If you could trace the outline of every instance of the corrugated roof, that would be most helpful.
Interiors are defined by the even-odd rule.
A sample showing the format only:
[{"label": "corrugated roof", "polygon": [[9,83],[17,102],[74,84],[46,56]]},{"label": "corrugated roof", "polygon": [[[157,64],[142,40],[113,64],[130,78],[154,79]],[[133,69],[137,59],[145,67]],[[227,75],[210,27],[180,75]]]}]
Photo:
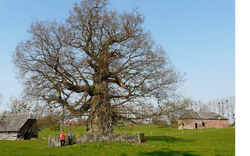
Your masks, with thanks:
[{"label": "corrugated roof", "polygon": [[202,112],[200,111],[198,112],[201,118],[204,119],[222,119],[220,120],[228,119],[214,112]]},{"label": "corrugated roof", "polygon": [[198,114],[192,110],[188,110],[179,118],[182,119],[199,119],[200,118]]},{"label": "corrugated roof", "polygon": [[32,113],[24,113],[20,114],[12,114],[4,115],[0,121],[0,131],[19,131],[22,127],[27,121],[29,119],[36,119],[30,114]]},{"label": "corrugated roof", "polygon": [[212,120],[217,120],[219,119],[224,120],[228,119],[214,112],[204,112],[200,111],[196,112],[192,110],[188,110],[179,118],[182,119],[202,119],[207,120],[211,119]]}]

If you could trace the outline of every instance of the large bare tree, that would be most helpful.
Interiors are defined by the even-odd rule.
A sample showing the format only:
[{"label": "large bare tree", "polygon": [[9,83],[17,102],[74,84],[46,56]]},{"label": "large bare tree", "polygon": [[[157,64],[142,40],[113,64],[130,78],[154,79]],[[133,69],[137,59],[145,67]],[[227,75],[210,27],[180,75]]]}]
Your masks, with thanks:
[{"label": "large bare tree", "polygon": [[56,107],[61,105],[72,113],[76,115],[88,114],[88,124],[87,129],[90,133],[95,134],[100,133],[104,134],[112,132],[112,127],[116,119],[124,117],[121,114],[128,111],[134,114],[129,118],[140,119],[162,114],[161,109],[146,115],[141,112],[139,107],[144,108],[156,98],[160,107],[159,101],[163,101],[171,97],[177,86],[182,80],[181,74],[174,69],[163,49],[155,44],[151,37],[149,32],[145,32],[143,27],[144,17],[137,11],[119,13],[108,8],[106,0],[84,0],[72,8],[69,16],[64,22],[48,21],[39,21],[32,23],[29,32],[32,37],[18,44],[13,58],[15,65],[20,70],[20,77],[23,81],[25,85],[25,92],[28,97],[43,100]]}]

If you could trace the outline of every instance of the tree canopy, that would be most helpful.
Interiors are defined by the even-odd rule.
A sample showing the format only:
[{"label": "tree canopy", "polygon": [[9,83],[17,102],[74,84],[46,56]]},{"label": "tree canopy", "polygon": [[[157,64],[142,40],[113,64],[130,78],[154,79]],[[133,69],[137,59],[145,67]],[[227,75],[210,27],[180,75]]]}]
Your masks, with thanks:
[{"label": "tree canopy", "polygon": [[143,26],[144,18],[137,10],[119,13],[109,8],[106,0],[83,0],[79,4],[75,4],[69,13],[69,17],[64,22],[50,21],[37,21],[31,24],[29,31],[31,37],[21,42],[17,45],[13,59],[15,66],[19,69],[20,77],[23,81],[25,87],[24,90],[27,98],[33,98],[45,101],[49,104],[56,107],[63,106],[72,113],[77,115],[88,114],[88,131],[93,134],[102,132],[104,134],[112,132],[112,126],[116,120],[123,117],[121,114],[126,111],[133,113],[133,119],[149,117],[162,113],[160,111],[145,115],[138,112],[138,106],[147,107],[152,98],[162,102],[170,98],[178,85],[182,80],[182,75],[176,71],[162,47],[155,44],[149,32],[145,31]]}]

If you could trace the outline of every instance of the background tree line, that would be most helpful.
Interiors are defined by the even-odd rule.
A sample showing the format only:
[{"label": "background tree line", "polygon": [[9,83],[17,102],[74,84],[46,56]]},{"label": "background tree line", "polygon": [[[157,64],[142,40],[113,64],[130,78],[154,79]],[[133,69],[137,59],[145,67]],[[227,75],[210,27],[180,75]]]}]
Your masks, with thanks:
[{"label": "background tree line", "polygon": [[[179,125],[177,122],[179,117],[188,109],[192,109],[195,111],[208,111],[215,112],[229,119],[229,124],[235,124],[235,97],[228,97],[224,98],[218,98],[207,103],[197,100],[193,100],[186,98],[175,100],[175,102],[170,102],[164,106],[165,111],[166,109],[166,114],[160,116],[149,118],[142,118],[141,120],[137,120],[135,123],[140,125],[147,124],[152,124],[157,125],[162,127],[169,126],[175,127]],[[62,122],[69,123],[73,121],[79,123],[83,123],[83,125],[87,125],[87,116],[76,116],[70,113],[70,111],[66,110],[63,111],[61,107],[55,108],[51,106],[44,103],[38,103],[34,104],[26,102],[20,99],[13,97],[9,99],[8,107],[9,105],[9,110],[5,110],[2,114],[32,113],[38,120],[38,124],[40,128],[46,128],[59,129]],[[153,111],[157,111],[158,107],[151,103],[148,107],[139,107],[138,105],[137,111],[144,115],[148,115]],[[132,123],[121,119],[115,124],[116,126],[129,125]],[[128,118],[132,118],[130,117],[134,115],[132,113],[124,111],[122,115]]]},{"label": "background tree line", "polygon": [[196,100],[192,100],[192,101],[188,108],[197,111],[209,111],[218,113],[218,114],[227,118],[228,118],[230,124],[235,122],[235,97],[231,96],[231,97],[218,98],[210,101],[206,103],[201,102],[203,101]]}]

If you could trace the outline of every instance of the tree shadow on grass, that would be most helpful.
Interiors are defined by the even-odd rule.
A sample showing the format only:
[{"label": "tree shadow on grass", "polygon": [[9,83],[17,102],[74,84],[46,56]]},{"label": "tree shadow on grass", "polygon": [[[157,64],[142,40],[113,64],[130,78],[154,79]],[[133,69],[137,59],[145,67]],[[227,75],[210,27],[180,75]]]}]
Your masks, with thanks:
[{"label": "tree shadow on grass", "polygon": [[178,151],[170,150],[166,148],[165,148],[163,149],[162,150],[162,151],[145,152],[140,152],[139,155],[148,156],[197,156],[199,155],[193,154],[190,153],[193,151]]},{"label": "tree shadow on grass", "polygon": [[147,136],[145,137],[147,141],[158,141],[162,142],[163,141],[167,143],[180,142],[191,142],[191,140],[189,140],[181,138],[177,138],[169,136]]},{"label": "tree shadow on grass", "polygon": [[[171,156],[199,156],[195,154],[191,154],[194,152],[192,151],[180,151],[172,150],[168,148],[162,148],[161,150],[157,150],[152,152],[140,152],[139,155],[152,156],[166,156],[164,155]],[[185,143],[186,142],[191,142],[191,140],[189,140],[181,138],[177,138],[169,136],[146,136],[146,140],[149,142],[153,141],[158,142],[164,142],[164,144],[169,144],[174,143],[172,144],[179,142]]]}]

